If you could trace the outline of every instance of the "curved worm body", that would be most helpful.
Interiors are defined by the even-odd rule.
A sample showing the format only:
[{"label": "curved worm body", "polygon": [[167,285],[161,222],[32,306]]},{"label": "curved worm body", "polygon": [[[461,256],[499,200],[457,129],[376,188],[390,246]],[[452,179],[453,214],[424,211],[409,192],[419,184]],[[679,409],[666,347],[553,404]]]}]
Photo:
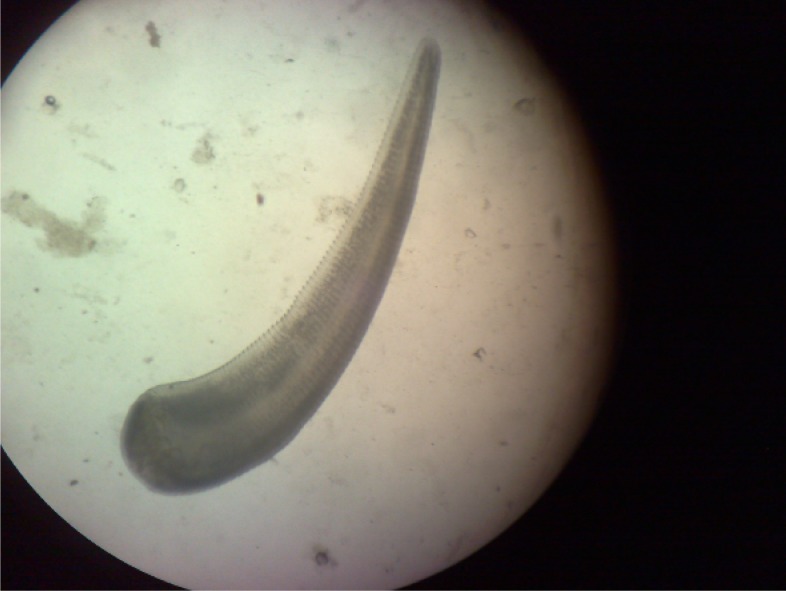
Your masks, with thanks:
[{"label": "curved worm body", "polygon": [[412,210],[430,128],[440,66],[440,50],[435,40],[422,40],[411,65],[381,147],[356,207],[326,254],[285,315],[238,356],[216,370],[195,379],[156,386],[140,396],[129,409],[121,435],[122,452],[131,471],[153,490],[166,493],[189,493],[222,484],[269,459],[292,440],[334,387],[364,336],[388,282]]}]

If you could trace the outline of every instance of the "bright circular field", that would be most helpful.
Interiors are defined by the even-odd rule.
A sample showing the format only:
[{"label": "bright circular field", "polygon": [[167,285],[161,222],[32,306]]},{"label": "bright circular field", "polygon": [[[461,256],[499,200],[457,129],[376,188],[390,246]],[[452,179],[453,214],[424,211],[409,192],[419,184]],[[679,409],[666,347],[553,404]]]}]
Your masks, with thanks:
[{"label": "bright circular field", "polygon": [[[175,585],[204,588],[393,588],[417,581],[456,563],[496,537],[522,515],[548,487],[579,443],[593,416],[611,352],[614,296],[613,248],[598,174],[570,105],[519,32],[470,3],[434,2],[84,1],[48,29],[7,80],[2,97],[2,445],[25,478],[51,507],[85,536],[123,561]],[[315,350],[341,353],[350,363],[322,368],[339,376],[314,395],[316,413],[257,410],[263,392],[242,400],[242,423],[235,429],[238,399],[229,386],[215,389],[210,414],[190,423],[169,423],[163,439],[187,438],[231,464],[238,445],[270,432],[276,449],[226,478],[206,477],[209,485],[163,493],[130,466],[122,441],[126,416],[138,397],[154,386],[197,378],[229,361],[270,329],[283,344],[296,338],[281,317],[291,309],[325,310],[324,291],[303,289],[353,225],[367,180],[392,200],[403,198],[402,179],[417,177],[416,165],[392,170],[374,164],[378,154],[412,154],[416,140],[384,140],[388,126],[412,120],[425,148],[414,204],[389,279],[379,280],[382,301],[344,294],[355,279],[340,282],[334,297],[352,312],[293,354],[284,400],[313,377],[297,363]],[[371,318],[354,354],[334,336],[357,312]],[[421,106],[431,84],[436,90],[434,107],[396,108],[400,92]],[[379,226],[365,228],[370,242],[387,248],[387,238],[373,239],[388,220],[376,215]],[[406,75],[420,57],[428,60],[419,79]],[[273,370],[259,370],[247,379],[257,385]],[[196,402],[184,394],[182,405],[196,414]],[[374,261],[373,247],[352,256]],[[248,359],[266,363],[264,346]]]}]

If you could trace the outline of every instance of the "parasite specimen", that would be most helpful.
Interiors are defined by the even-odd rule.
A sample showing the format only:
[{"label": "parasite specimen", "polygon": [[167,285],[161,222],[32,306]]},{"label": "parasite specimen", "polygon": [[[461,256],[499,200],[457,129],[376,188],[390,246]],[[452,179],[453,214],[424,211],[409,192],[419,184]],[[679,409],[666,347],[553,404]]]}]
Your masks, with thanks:
[{"label": "parasite specimen", "polygon": [[434,40],[424,39],[417,49],[373,167],[356,206],[319,265],[288,310],[271,328],[231,361],[205,375],[189,380],[160,385],[145,392],[131,405],[122,428],[121,445],[125,460],[132,472],[154,491],[173,494],[193,492],[220,485],[271,458],[294,438],[332,390],[363,339],[387,285],[412,210],[429,133],[440,68],[440,48]]}]

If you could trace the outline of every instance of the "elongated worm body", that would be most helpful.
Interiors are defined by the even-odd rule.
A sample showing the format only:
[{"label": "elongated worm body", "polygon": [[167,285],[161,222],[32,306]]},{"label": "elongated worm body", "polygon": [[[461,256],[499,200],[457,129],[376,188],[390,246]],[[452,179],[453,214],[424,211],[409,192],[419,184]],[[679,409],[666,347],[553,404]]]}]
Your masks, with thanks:
[{"label": "elongated worm body", "polygon": [[412,210],[430,128],[440,68],[440,50],[435,40],[423,39],[414,57],[386,133],[358,203],[318,267],[282,318],[234,359],[210,373],[191,380],[159,385],[143,393],[129,409],[120,438],[124,457],[131,471],[153,490],[168,493],[188,493],[220,485],[267,460],[289,443],[316,411],[337,382],[366,333],[389,279]]}]

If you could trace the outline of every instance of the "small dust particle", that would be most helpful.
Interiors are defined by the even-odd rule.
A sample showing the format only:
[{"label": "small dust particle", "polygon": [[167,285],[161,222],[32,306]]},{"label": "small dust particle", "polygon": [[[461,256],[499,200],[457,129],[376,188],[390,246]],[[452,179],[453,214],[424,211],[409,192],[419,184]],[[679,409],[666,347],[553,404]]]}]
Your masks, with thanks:
[{"label": "small dust particle", "polygon": [[145,27],[145,29],[149,36],[149,43],[151,47],[160,48],[160,43],[161,37],[157,30],[156,25],[152,21],[148,21]]},{"label": "small dust particle", "polygon": [[78,480],[74,479],[72,479],[69,483],[70,486],[74,486],[78,484]]},{"label": "small dust particle", "polygon": [[256,199],[257,205],[261,206],[262,205],[264,204],[265,198],[263,194],[259,193],[256,194]]},{"label": "small dust particle", "polygon": [[330,560],[329,556],[326,551],[318,551],[315,555],[314,559],[317,565],[322,566],[328,564]]},{"label": "small dust particle", "polygon": [[532,115],[535,111],[536,105],[536,101],[534,97],[526,97],[517,101],[514,105],[514,109],[522,114],[526,116]]},{"label": "small dust particle", "polygon": [[57,102],[54,96],[49,95],[45,97],[45,103],[50,106],[54,106],[58,103]]},{"label": "small dust particle", "polygon": [[144,363],[149,364],[153,361],[154,357],[152,356],[148,356],[143,359]]},{"label": "small dust particle", "polygon": [[464,232],[466,237],[470,238],[474,238],[478,235],[470,228],[466,228]]},{"label": "small dust particle", "polygon": [[185,190],[186,186],[186,182],[181,178],[179,178],[175,180],[173,184],[173,188],[177,193],[181,193]]},{"label": "small dust particle", "polygon": [[482,347],[476,350],[473,354],[473,356],[474,356],[480,360],[481,360],[485,357],[486,353],[485,349]]},{"label": "small dust particle", "polygon": [[[191,160],[199,164],[207,164],[215,159],[215,151],[211,142],[212,138],[211,134],[206,133],[197,141],[197,145],[191,155]],[[218,188],[214,184],[214,189]]]}]

